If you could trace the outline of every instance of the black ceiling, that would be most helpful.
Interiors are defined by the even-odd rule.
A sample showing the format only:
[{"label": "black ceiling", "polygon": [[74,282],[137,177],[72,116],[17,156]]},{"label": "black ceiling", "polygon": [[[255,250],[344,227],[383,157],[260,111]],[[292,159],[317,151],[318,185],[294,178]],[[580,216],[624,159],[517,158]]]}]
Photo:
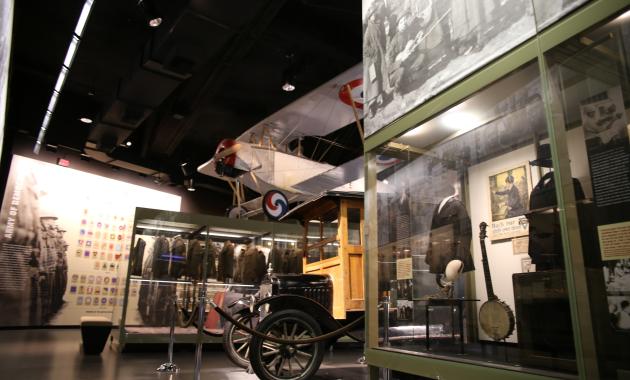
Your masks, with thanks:
[{"label": "black ceiling", "polygon": [[[209,159],[221,138],[234,138],[262,119],[361,61],[361,0],[154,0],[155,7],[164,20],[158,29],[150,28],[137,0],[95,0],[91,16],[49,128],[45,143],[83,150],[90,139],[112,157],[168,173],[176,184],[184,181],[179,164],[186,161],[195,166]],[[65,0],[61,2],[37,2],[17,1],[15,5],[14,35],[9,97],[8,127],[36,138],[53,88],[83,4],[83,0]],[[296,91],[288,93],[281,90],[283,75],[288,68],[295,73]],[[91,127],[78,121],[81,116],[93,117],[96,121]],[[130,148],[119,147],[121,137],[134,143]],[[207,177],[197,177],[197,182],[218,183]],[[113,144],[106,138],[112,134],[119,138]]]}]

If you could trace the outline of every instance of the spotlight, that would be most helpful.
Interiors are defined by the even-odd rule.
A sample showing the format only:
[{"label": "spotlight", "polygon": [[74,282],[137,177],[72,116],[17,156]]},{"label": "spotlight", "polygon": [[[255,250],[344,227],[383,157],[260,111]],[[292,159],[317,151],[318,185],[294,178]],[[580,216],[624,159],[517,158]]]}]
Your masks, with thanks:
[{"label": "spotlight", "polygon": [[90,118],[86,117],[81,117],[79,120],[83,123],[88,124],[92,124],[93,122],[94,121]]},{"label": "spotlight", "polygon": [[291,92],[295,90],[295,79],[294,81],[295,76],[293,73],[293,69],[291,68],[287,68],[283,73],[283,82],[282,89],[286,92]]},{"label": "spotlight", "polygon": [[295,86],[289,81],[285,81],[285,82],[282,86],[282,90],[284,90],[286,92],[291,92],[295,90]]},{"label": "spotlight", "polygon": [[159,15],[156,9],[154,2],[150,0],[139,0],[137,5],[143,10],[148,20],[148,25],[153,28],[160,26],[163,20]]},{"label": "spotlight", "polygon": [[194,182],[192,178],[185,182],[186,187],[188,191],[193,192],[196,190],[194,186]]},{"label": "spotlight", "polygon": [[132,146],[132,142],[130,141],[128,141],[124,144],[128,147]]},{"label": "spotlight", "polygon": [[185,177],[189,177],[190,175],[190,173],[187,167],[188,162],[183,162],[185,163],[180,164],[180,168],[182,173]]}]

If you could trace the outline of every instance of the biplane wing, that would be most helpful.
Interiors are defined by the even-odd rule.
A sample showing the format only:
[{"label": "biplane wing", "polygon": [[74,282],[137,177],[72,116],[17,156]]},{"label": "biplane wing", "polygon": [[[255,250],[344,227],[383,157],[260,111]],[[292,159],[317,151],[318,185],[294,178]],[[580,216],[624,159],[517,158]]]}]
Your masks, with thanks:
[{"label": "biplane wing", "polygon": [[356,118],[363,119],[363,107],[362,64],[358,64],[266,118],[258,123],[238,137],[237,141],[265,144],[270,141],[272,146],[283,147],[298,137],[307,136],[324,136],[351,123],[355,122]]}]

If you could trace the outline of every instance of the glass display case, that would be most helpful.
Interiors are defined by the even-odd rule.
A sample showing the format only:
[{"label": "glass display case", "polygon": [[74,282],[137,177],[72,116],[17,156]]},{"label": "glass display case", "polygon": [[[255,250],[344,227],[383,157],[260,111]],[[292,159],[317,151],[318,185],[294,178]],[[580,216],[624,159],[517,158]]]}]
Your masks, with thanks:
[{"label": "glass display case", "polygon": [[[124,272],[120,271],[118,278],[126,279],[123,302],[114,310],[115,319],[120,323],[119,345],[121,349],[128,343],[152,343],[168,341],[171,323],[175,322],[175,334],[177,343],[194,343],[200,339],[207,342],[220,342],[224,324],[223,320],[207,306],[200,306],[200,297],[211,300],[224,308],[245,295],[255,293],[266,272],[272,250],[296,245],[301,233],[301,227],[295,224],[233,219],[204,215],[138,208],[135,215],[129,265]],[[202,307],[202,326],[198,324],[199,310]]]},{"label": "glass display case", "polygon": [[378,220],[367,229],[367,363],[437,379],[442,376],[461,377],[621,379],[630,377],[629,319],[630,282],[630,122],[630,71],[629,67],[630,19],[627,12],[630,2],[615,3],[595,1],[504,57],[388,126],[366,141],[366,220]]}]

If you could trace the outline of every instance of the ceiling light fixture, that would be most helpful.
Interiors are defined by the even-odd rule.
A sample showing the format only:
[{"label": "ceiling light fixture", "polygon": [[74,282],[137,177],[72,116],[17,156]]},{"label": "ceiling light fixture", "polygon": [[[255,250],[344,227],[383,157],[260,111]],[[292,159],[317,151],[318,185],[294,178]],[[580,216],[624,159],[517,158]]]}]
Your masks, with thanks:
[{"label": "ceiling light fixture", "polygon": [[33,151],[35,154],[39,154],[44,141],[49,124],[57,104],[58,97],[62,90],[77,52],[81,39],[93,5],[94,0],[85,0],[83,7],[72,36],[70,44],[68,48],[59,74],[57,79],[44,117],[40,129]]},{"label": "ceiling light fixture", "polygon": [[92,124],[93,122],[94,121],[90,118],[86,117],[81,117],[79,120],[83,123],[88,124]]},{"label": "ceiling light fixture", "polygon": [[289,81],[285,81],[285,82],[282,86],[282,90],[284,90],[286,92],[291,92],[295,90],[295,86]]},{"label": "ceiling light fixture", "polygon": [[156,28],[160,26],[163,20],[158,13],[155,5],[152,0],[139,0],[137,4],[143,11],[146,16],[148,20],[148,25],[153,28]]},{"label": "ceiling light fixture", "polygon": [[157,18],[150,19],[149,22],[149,26],[153,27],[154,28],[158,27],[162,22],[162,18],[160,17],[155,17]]},{"label": "ceiling light fixture", "polygon": [[194,186],[194,183],[193,178],[190,178],[187,182],[187,190],[191,192],[197,191],[196,190]]}]

